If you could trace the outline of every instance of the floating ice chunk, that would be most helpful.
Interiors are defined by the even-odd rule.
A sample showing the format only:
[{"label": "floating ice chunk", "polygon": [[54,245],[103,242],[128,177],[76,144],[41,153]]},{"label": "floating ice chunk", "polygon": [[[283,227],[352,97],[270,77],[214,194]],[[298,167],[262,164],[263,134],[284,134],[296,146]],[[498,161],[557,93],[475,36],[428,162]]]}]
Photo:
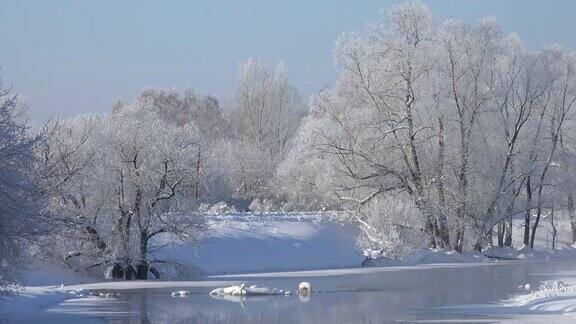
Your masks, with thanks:
[{"label": "floating ice chunk", "polygon": [[292,294],[291,290],[288,290],[284,292],[284,295],[287,296],[291,296]]},{"label": "floating ice chunk", "polygon": [[190,293],[189,291],[176,291],[171,294],[172,297],[185,297],[191,294]]},{"label": "floating ice chunk", "polygon": [[[236,296],[245,295],[245,290],[246,288],[244,284],[240,284],[242,285],[235,285],[227,287],[213,289],[210,293],[210,295],[220,295],[218,296],[229,295]],[[250,289],[254,289],[257,287],[253,286],[251,286],[247,288]]]},{"label": "floating ice chunk", "polygon": [[531,289],[531,285],[529,284],[525,284],[524,288],[526,291],[530,291]]},{"label": "floating ice chunk", "polygon": [[312,285],[308,282],[301,282],[298,287],[298,292],[301,294],[306,295],[310,293],[312,289],[311,286]]},{"label": "floating ice chunk", "polygon": [[283,290],[279,289],[263,287],[259,287],[256,285],[252,285],[248,287],[244,284],[239,285],[235,285],[221,288],[217,288],[211,291],[209,295],[218,296],[234,296],[257,295],[278,295],[283,294]]}]

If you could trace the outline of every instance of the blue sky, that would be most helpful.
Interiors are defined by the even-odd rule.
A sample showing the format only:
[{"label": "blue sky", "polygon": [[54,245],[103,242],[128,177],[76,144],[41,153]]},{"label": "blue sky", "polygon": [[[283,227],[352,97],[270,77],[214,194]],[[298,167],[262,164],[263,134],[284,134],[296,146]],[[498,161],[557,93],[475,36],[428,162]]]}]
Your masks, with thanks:
[{"label": "blue sky", "polygon": [[[232,96],[239,63],[250,57],[259,57],[270,64],[283,59],[289,66],[293,83],[305,97],[317,90],[334,83],[336,76],[332,55],[334,41],[343,30],[363,30],[366,23],[377,16],[378,10],[397,1],[315,1],[309,0],[275,1],[271,0],[219,1],[99,1],[93,0],[59,1],[0,0],[0,74],[5,84],[11,84],[16,91],[28,98],[30,118],[37,122],[49,117],[67,117],[81,113],[106,111],[116,98],[133,99],[146,85],[182,89],[192,85],[200,92],[214,94],[223,100]],[[532,49],[553,43],[560,43],[576,48],[574,28],[576,1],[568,0],[545,1],[515,0],[424,0],[436,13],[440,20],[459,18],[473,22],[487,15],[495,15],[506,32],[516,32]]]}]

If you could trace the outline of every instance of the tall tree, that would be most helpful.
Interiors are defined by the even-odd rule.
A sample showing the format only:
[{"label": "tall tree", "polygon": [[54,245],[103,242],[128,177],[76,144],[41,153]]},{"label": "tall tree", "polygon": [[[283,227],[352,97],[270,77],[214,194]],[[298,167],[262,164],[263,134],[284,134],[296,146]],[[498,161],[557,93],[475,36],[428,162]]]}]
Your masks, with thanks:
[{"label": "tall tree", "polygon": [[236,148],[231,158],[236,189],[246,195],[255,195],[264,192],[268,189],[268,180],[272,178],[277,166],[284,157],[290,146],[300,121],[305,113],[305,108],[295,88],[290,84],[287,66],[281,63],[276,66],[275,70],[271,70],[262,61],[255,59],[250,59],[245,63],[240,65],[237,88],[234,102],[229,115],[229,121],[234,131],[235,139],[233,144]]},{"label": "tall tree", "polygon": [[11,89],[3,87],[0,82],[0,287],[4,287],[18,283],[26,265],[27,249],[27,242],[35,234],[39,233],[43,229],[38,225],[44,210],[37,182],[37,175],[35,165],[36,159],[34,150],[39,138],[30,135],[29,129],[21,113],[16,95],[11,94]]}]

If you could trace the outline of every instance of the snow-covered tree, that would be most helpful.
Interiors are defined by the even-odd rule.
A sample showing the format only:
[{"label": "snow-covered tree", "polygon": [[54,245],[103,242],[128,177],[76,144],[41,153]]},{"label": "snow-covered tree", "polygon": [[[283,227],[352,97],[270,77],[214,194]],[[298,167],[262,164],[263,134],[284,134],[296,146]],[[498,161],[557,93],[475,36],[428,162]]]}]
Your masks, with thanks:
[{"label": "snow-covered tree", "polygon": [[272,72],[262,61],[255,59],[250,59],[245,63],[240,65],[237,88],[234,102],[229,113],[229,121],[234,131],[234,150],[231,168],[235,189],[243,195],[256,195],[265,192],[269,189],[269,181],[273,176],[276,168],[289,149],[299,123],[305,112],[305,108],[295,88],[290,84],[287,67],[280,62]]},{"label": "snow-covered tree", "polygon": [[197,192],[198,152],[201,141],[199,129],[192,119],[192,109],[176,96],[156,89],[148,89],[133,103],[122,105],[104,117],[84,116],[47,125],[46,138],[39,153],[43,161],[44,187],[51,197],[50,207],[58,217],[53,219],[60,224],[55,231],[46,237],[47,242],[54,242],[56,246],[51,252],[74,268],[112,270],[112,276],[118,277],[147,279],[149,272],[158,277],[170,262],[157,256],[159,249],[168,244],[182,241],[195,242],[205,229],[202,219],[188,213]]},{"label": "snow-covered tree", "polygon": [[37,175],[35,167],[36,159],[34,149],[38,142],[38,138],[30,135],[29,129],[21,113],[22,111],[16,96],[11,93],[11,89],[3,87],[0,82],[0,288],[18,283],[26,266],[29,239],[44,229],[39,225],[43,218],[44,209],[37,181]]},{"label": "snow-covered tree", "polygon": [[[569,164],[569,128],[574,100],[574,51],[555,46],[534,53],[526,50],[517,36],[503,34],[494,18],[485,18],[475,25],[453,20],[437,26],[431,10],[417,2],[405,2],[383,11],[379,20],[369,25],[366,35],[345,32],[336,42],[335,57],[340,76],[334,88],[316,93],[311,102],[311,113],[302,123],[292,149],[277,172],[278,179],[286,185],[284,191],[289,198],[304,201],[302,193],[306,192],[327,201],[340,201],[340,207],[352,211],[369,241],[386,242],[385,234],[400,226],[425,233],[430,246],[461,251],[465,248],[483,249],[492,245],[495,232],[500,246],[512,244],[512,220],[514,215],[525,214],[525,244],[532,246],[541,216],[560,204],[553,197],[559,185],[571,191],[552,166],[559,165],[560,158]],[[398,212],[367,213],[373,200],[403,202],[414,207],[419,221],[408,226]]]}]

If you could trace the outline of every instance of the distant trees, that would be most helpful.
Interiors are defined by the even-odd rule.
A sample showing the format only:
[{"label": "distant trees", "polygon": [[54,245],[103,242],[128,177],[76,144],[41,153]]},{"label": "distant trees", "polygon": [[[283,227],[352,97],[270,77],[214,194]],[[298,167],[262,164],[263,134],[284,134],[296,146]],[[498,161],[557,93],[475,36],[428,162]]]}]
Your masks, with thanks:
[{"label": "distant trees", "polygon": [[26,264],[28,251],[26,247],[31,238],[39,234],[45,229],[40,226],[44,215],[44,207],[40,198],[40,192],[37,183],[37,174],[35,168],[36,159],[34,149],[38,142],[38,138],[29,134],[29,128],[21,114],[16,95],[12,94],[10,88],[3,87],[0,82],[0,288],[18,283]]},{"label": "distant trees", "polygon": [[288,81],[288,68],[280,62],[272,72],[262,61],[255,59],[250,59],[240,66],[236,94],[228,117],[234,133],[233,158],[237,163],[231,174],[235,188],[242,196],[257,196],[266,192],[270,193],[269,182],[272,179],[278,165],[282,161],[291,145],[301,118],[305,115],[306,110],[296,90]]},{"label": "distant trees", "polygon": [[[513,215],[525,214],[525,245],[531,247],[543,213],[549,213],[555,200],[549,196],[562,183],[550,177],[550,171],[569,161],[567,148],[576,92],[574,75],[575,53],[556,45],[536,53],[526,50],[516,36],[504,35],[493,18],[484,19],[476,27],[460,21],[448,21],[438,27],[430,10],[424,5],[408,2],[383,11],[380,20],[369,25],[366,37],[346,32],[337,42],[335,55],[340,77],[334,89],[321,92],[312,99],[310,115],[301,126],[295,146],[284,165],[288,170],[278,170],[284,179],[301,179],[295,185],[337,200],[353,213],[366,234],[364,243],[377,248],[388,246],[385,237],[400,232],[422,233],[432,247],[462,251],[466,245],[478,250],[492,245],[493,234],[497,236],[499,245],[511,245]],[[394,206],[406,206],[408,201],[418,218],[408,217]],[[388,201],[389,209],[382,207],[379,218],[375,218],[373,205],[381,206],[381,200]],[[303,160],[316,163],[309,172],[300,165]],[[569,190],[567,202],[573,211],[573,199]],[[318,177],[314,174],[330,174],[328,179]],[[574,168],[564,164],[565,170]]]}]

